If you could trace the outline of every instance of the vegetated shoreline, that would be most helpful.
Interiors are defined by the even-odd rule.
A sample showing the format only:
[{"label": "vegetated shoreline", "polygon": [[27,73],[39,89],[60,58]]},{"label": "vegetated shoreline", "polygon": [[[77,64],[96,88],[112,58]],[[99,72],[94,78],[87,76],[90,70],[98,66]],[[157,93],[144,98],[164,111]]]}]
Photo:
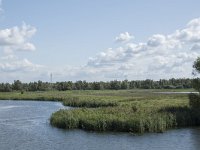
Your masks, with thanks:
[{"label": "vegetated shoreline", "polygon": [[42,92],[25,92],[23,95],[18,92],[4,93],[0,93],[0,99],[27,100],[56,101],[62,101],[64,106],[80,107],[76,109],[66,110],[60,110],[52,114],[50,120],[51,125],[59,128],[68,129],[80,129],[92,131],[104,131],[127,132],[135,133],[154,132],[163,132],[168,129],[183,127],[194,126],[200,125],[200,122],[196,111],[192,110],[189,105],[188,94],[176,94],[170,95],[155,93],[152,92],[152,90],[113,90],[107,90],[103,91],[72,91],[60,92],[56,91]]}]

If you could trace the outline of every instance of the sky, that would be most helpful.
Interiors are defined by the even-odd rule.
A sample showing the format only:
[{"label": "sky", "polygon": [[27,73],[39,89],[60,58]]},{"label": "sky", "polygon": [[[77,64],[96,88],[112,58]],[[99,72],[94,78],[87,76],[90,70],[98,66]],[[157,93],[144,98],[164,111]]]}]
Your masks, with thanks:
[{"label": "sky", "polygon": [[60,81],[74,81],[81,80],[92,81],[129,80],[138,80],[151,79],[156,80],[174,78],[192,78],[192,64],[200,54],[200,0],[166,0],[156,0],[152,1],[144,0],[75,0],[62,0],[56,1],[42,0],[0,0],[0,82],[12,82],[15,80],[20,80],[24,82],[31,82],[40,80],[45,81],[50,81],[51,72],[53,76],[53,82]]}]

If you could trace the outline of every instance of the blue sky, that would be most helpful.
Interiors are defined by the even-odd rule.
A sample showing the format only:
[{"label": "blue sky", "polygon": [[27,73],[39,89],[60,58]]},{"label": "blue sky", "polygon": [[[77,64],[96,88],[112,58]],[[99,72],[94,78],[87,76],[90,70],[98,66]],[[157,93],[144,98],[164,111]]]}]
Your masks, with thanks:
[{"label": "blue sky", "polygon": [[154,79],[177,77],[191,77],[192,67],[192,63],[199,54],[200,50],[200,35],[199,31],[200,23],[200,8],[199,10],[200,2],[196,0],[185,1],[181,0],[167,0],[169,1],[159,0],[150,1],[144,0],[139,0],[135,1],[129,0],[97,0],[62,0],[58,1],[36,0],[22,0],[18,1],[4,0],[1,3],[0,26],[0,82],[11,82],[17,78],[25,82],[41,80],[45,81],[49,81],[49,74],[53,72],[53,77],[54,81],[77,80],[99,81],[100,80],[120,80],[127,79],[132,80],[149,78]]}]

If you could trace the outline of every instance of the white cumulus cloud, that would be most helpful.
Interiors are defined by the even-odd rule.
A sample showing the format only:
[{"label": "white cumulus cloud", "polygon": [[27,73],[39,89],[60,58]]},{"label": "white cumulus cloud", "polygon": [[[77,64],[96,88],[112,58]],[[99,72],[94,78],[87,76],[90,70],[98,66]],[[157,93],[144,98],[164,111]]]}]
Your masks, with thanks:
[{"label": "white cumulus cloud", "polygon": [[16,26],[14,27],[1,30],[0,31],[0,47],[12,50],[23,50],[30,51],[35,50],[35,46],[31,43],[29,41],[30,38],[35,34],[36,30],[36,28],[31,26],[24,23],[23,24],[21,27]]},{"label": "white cumulus cloud", "polygon": [[76,67],[72,66],[48,67],[44,67],[40,65],[32,63],[31,61],[25,58],[21,59],[11,53],[13,49],[30,50],[34,50],[35,46],[28,40],[36,33],[36,28],[24,24],[22,27],[16,27],[0,31],[0,46],[3,47],[7,55],[0,58],[0,77],[4,78],[6,73],[12,79],[16,79],[16,76],[20,76],[28,79],[27,75],[30,75],[31,79],[48,79],[50,73],[53,73],[54,81],[73,80],[73,81],[80,80],[96,81],[101,80],[107,81],[116,79],[120,80],[127,79],[131,80],[152,78],[153,79],[180,77],[191,77],[192,67],[193,62],[200,54],[200,17],[192,20],[184,27],[175,31],[170,34],[155,34],[149,37],[147,41],[136,43],[130,41],[133,37],[130,33],[126,32],[119,35],[115,40],[120,42],[120,46],[117,48],[113,47],[100,52],[94,56],[89,58],[89,59],[85,65]]},{"label": "white cumulus cloud", "polygon": [[[100,53],[95,56],[90,58],[86,66],[94,70],[106,68],[108,70],[102,70],[104,75],[109,74],[110,77],[112,73],[117,74],[125,73],[127,77],[131,79],[144,78],[142,79],[148,78],[159,79],[159,78],[182,77],[190,77],[192,70],[192,64],[196,58],[200,55],[200,18],[195,18],[188,23],[183,29],[179,29],[172,33],[167,35],[161,34],[155,34],[149,37],[146,42],[138,43],[126,43],[122,42],[121,47],[117,48],[111,48]],[[116,41],[129,41],[132,38],[128,32],[120,34],[117,38],[116,36]]]},{"label": "white cumulus cloud", "polygon": [[118,34],[120,35],[116,37],[115,40],[115,41],[120,42],[127,42],[134,38],[134,36],[132,36],[129,32],[125,32],[125,33]]}]

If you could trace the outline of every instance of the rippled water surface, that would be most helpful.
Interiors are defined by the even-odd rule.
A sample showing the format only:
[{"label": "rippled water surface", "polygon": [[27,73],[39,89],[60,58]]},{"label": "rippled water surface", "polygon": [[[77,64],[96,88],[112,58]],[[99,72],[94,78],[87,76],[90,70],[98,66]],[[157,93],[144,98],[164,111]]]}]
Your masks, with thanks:
[{"label": "rippled water surface", "polygon": [[170,150],[200,150],[200,128],[179,129],[175,130],[171,130],[162,134],[153,134],[153,133],[135,136],[130,134],[120,133],[103,133],[87,132],[79,130],[72,130],[68,131],[54,128],[49,125],[49,118],[51,113],[64,107],[60,103],[54,102],[47,102],[25,101],[0,101],[0,150],[42,150],[46,149],[51,150],[58,150],[62,149],[71,150]]}]

